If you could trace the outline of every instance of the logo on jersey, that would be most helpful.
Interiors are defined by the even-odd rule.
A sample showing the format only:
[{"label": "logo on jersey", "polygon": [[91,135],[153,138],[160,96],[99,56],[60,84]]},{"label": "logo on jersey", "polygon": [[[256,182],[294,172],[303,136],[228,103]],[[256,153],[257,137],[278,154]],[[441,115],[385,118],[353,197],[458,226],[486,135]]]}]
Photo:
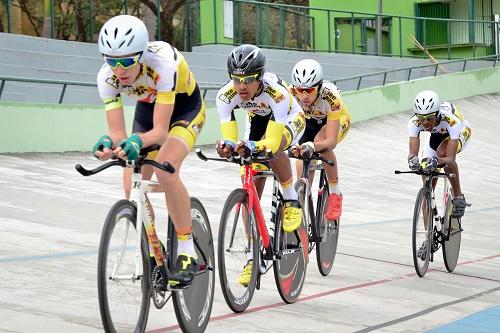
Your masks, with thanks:
[{"label": "logo on jersey", "polygon": [[230,104],[231,100],[235,97],[237,93],[235,89],[231,87],[231,88],[224,92],[223,94],[219,95],[219,99],[225,103],[228,104]]},{"label": "logo on jersey", "polygon": [[332,111],[336,111],[340,109],[340,102],[336,95],[332,93],[332,91],[327,88],[324,88],[323,91],[321,98],[327,102],[330,106]]},{"label": "logo on jersey", "polygon": [[151,78],[152,80],[156,82],[158,78],[158,74],[151,68],[152,67],[146,66],[146,72],[147,76]]},{"label": "logo on jersey", "polygon": [[455,125],[456,123],[456,122],[452,117],[448,116],[444,116],[444,119],[451,127]]},{"label": "logo on jersey", "polygon": [[116,89],[119,89],[119,81],[116,75],[112,75],[112,76],[107,78],[105,81],[105,82],[111,86]]},{"label": "logo on jersey", "polygon": [[275,89],[270,86],[267,86],[264,91],[264,93],[268,94],[275,102],[275,103],[279,103],[285,100],[286,97],[279,91]]},{"label": "logo on jersey", "polygon": [[117,96],[116,97],[104,99],[104,105],[108,105],[110,104],[117,103],[120,101],[120,97],[118,96]]}]

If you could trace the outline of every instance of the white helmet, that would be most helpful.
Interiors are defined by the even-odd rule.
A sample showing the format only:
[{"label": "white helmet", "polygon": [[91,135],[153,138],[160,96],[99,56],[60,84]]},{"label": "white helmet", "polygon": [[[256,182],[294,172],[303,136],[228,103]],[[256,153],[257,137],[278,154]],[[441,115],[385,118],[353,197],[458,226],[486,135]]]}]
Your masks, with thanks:
[{"label": "white helmet", "polygon": [[108,20],[101,28],[99,36],[99,51],[104,55],[114,57],[119,57],[146,51],[149,39],[149,35],[145,24],[137,17],[129,15],[119,15]]},{"label": "white helmet", "polygon": [[414,112],[417,114],[424,115],[436,112],[440,110],[440,106],[441,104],[439,96],[434,91],[428,90],[419,92],[415,98],[414,107]]},{"label": "white helmet", "polygon": [[317,85],[322,83],[323,79],[323,71],[321,65],[316,61],[312,59],[305,59],[298,62],[294,67],[292,71],[291,82],[294,87],[309,88]]}]

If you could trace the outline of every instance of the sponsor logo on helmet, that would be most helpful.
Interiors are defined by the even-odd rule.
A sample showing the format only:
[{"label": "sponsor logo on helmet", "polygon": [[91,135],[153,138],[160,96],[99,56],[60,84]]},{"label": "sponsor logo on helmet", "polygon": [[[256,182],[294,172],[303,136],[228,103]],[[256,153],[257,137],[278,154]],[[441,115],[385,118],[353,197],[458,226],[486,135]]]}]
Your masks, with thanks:
[{"label": "sponsor logo on helmet", "polygon": [[232,74],[238,75],[242,75],[246,74],[244,70],[245,69],[237,68],[235,69],[234,69]]}]

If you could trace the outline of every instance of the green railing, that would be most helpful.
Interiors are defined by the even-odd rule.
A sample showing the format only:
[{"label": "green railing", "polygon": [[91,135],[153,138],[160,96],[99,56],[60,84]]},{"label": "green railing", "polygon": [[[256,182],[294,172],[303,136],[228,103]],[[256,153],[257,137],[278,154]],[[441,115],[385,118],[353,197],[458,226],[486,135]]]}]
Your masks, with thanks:
[{"label": "green railing", "polygon": [[397,79],[399,80],[393,80],[391,83],[406,81],[410,81],[412,79],[412,75],[416,70],[430,68],[429,76],[437,76],[439,71],[444,71],[443,74],[446,74],[446,65],[463,63],[459,67],[461,72],[467,71],[467,64],[475,61],[479,61],[483,60],[484,65],[489,63],[484,60],[488,60],[491,62],[490,66],[484,66],[484,68],[489,67],[496,67],[500,59],[498,55],[490,55],[481,57],[457,60],[446,61],[434,64],[422,65],[395,69],[391,70],[375,72],[351,77],[332,80],[336,86],[340,83],[352,81],[356,82],[356,88],[351,90],[361,90],[362,81],[368,78],[380,77],[378,86],[385,86],[387,83],[387,79],[390,74],[407,73],[405,76],[405,80]]},{"label": "green railing", "polygon": [[[91,87],[96,87],[97,89],[97,84],[95,83],[76,81],[53,80],[45,79],[28,78],[20,77],[10,77],[0,76],[0,99],[1,101],[3,91],[5,86],[5,83],[9,81],[14,82],[33,83],[37,83],[55,85],[61,85],[61,92],[59,96],[58,103],[62,105],[66,92],[68,86]],[[203,92],[203,97],[205,98],[207,91],[220,89],[221,85],[199,83],[200,88]]]},{"label": "green railing", "polygon": [[[408,37],[415,36],[422,46],[435,57],[452,59],[496,54],[499,24],[490,20],[450,19],[391,15],[281,4],[259,1],[233,0],[233,38],[225,38],[221,0],[186,0],[171,17],[175,17],[179,22],[169,42],[182,50],[191,50],[192,45],[253,43],[266,48],[380,55],[406,57],[426,57],[425,53]],[[64,6],[69,2],[61,0],[27,0],[19,1],[5,0],[0,2],[0,18],[4,31],[90,42],[95,42],[98,31],[106,19],[117,14],[132,14],[144,19],[147,8],[138,0],[113,0],[98,2],[87,0],[78,1],[78,6]],[[151,28],[156,30],[156,39],[164,39],[164,10],[166,1],[154,0],[156,11],[156,20]],[[15,8],[20,22],[19,10],[25,19],[26,31],[13,31],[13,14]],[[450,2],[449,7],[454,6],[453,14],[471,18],[475,15],[457,2]],[[403,5],[399,2],[393,5],[406,8],[414,5]],[[488,13],[481,13],[481,17],[489,17]],[[203,35],[201,29],[201,19],[203,19]]]}]

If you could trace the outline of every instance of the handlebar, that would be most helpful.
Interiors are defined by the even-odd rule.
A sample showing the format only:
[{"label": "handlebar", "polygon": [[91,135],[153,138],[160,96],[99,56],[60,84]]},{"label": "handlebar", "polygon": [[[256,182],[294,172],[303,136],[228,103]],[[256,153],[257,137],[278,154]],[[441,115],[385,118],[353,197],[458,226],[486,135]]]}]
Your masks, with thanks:
[{"label": "handlebar", "polygon": [[208,157],[204,155],[200,148],[196,148],[195,151],[198,157],[199,158],[204,161],[213,161],[228,162],[243,165],[251,164],[257,162],[261,162],[268,161],[274,159],[274,154],[268,149],[265,153],[261,152],[251,154],[251,156],[247,158],[239,156],[239,154],[235,152],[228,158],[216,158]]},{"label": "handlebar", "polygon": [[439,169],[444,167],[446,166],[445,162],[437,165],[436,170],[425,171],[420,168],[419,170],[413,170],[405,171],[395,170],[394,173],[397,174],[414,174],[426,176],[431,177],[438,177],[442,176],[451,177],[449,178],[455,177],[455,174],[451,173],[450,174],[437,171],[437,169]]},{"label": "handlebar", "polygon": [[288,152],[288,156],[291,158],[302,160],[305,162],[309,162],[313,160],[317,160],[327,164],[332,167],[336,164],[332,161],[324,158],[319,155],[319,153],[313,153],[311,157],[296,156],[292,154],[292,153],[289,148]]},{"label": "handlebar", "polygon": [[144,165],[150,165],[166,172],[173,173],[175,172],[175,168],[168,162],[160,163],[156,161],[146,158],[148,153],[156,150],[160,147],[156,145],[151,146],[141,150],[140,155],[137,161],[119,159],[116,155],[112,157],[112,161],[108,162],[93,169],[87,169],[80,164],[76,164],[75,168],[81,175],[85,176],[89,176],[94,175],[112,166],[131,167],[137,168],[139,170]]}]

